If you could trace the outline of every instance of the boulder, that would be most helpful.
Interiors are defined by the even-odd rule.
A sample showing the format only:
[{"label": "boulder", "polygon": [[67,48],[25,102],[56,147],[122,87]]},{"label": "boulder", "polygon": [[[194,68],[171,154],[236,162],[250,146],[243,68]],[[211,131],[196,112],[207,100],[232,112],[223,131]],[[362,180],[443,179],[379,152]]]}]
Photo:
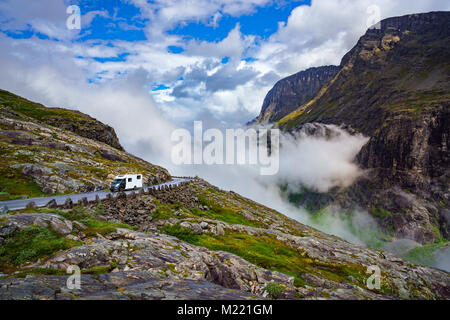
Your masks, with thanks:
[{"label": "boulder", "polygon": [[64,236],[69,234],[71,233],[73,229],[73,225],[71,221],[64,219],[65,220],[53,219],[50,222],[50,226],[52,230]]},{"label": "boulder", "polygon": [[37,209],[37,206],[35,202],[33,201],[29,202],[26,206],[26,209]]},{"label": "boulder", "polygon": [[201,225],[197,223],[193,223],[191,226],[192,229],[191,229],[194,233],[199,234],[201,234],[203,231],[201,226],[199,226]]},{"label": "boulder", "polygon": [[225,232],[223,227],[222,224],[218,223],[220,224],[217,224],[216,229],[216,235],[221,236],[221,235],[225,235]]},{"label": "boulder", "polygon": [[86,207],[88,204],[88,202],[87,197],[85,197],[81,198],[78,202],[78,206],[79,205]]},{"label": "boulder", "polygon": [[82,230],[86,230],[88,228],[82,223],[77,221],[73,221],[72,223],[74,227],[75,226],[78,229]]},{"label": "boulder", "polygon": [[73,203],[71,199],[72,198],[67,198],[64,203],[63,206],[64,209],[72,209],[73,205]]},{"label": "boulder", "polygon": [[9,212],[9,208],[5,205],[1,206],[0,207],[0,214],[7,214]]},{"label": "boulder", "polygon": [[127,197],[126,193],[122,191],[121,191],[117,194],[116,199],[126,199]]},{"label": "boulder", "polygon": [[46,206],[48,208],[54,209],[58,207],[57,203],[55,199],[53,199],[49,201]]}]

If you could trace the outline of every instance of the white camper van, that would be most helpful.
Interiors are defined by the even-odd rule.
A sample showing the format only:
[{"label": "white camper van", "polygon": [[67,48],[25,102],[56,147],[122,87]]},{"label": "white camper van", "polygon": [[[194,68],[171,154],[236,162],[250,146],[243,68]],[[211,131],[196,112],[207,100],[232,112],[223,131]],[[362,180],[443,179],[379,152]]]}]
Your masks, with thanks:
[{"label": "white camper van", "polygon": [[142,174],[126,174],[124,175],[119,175],[115,177],[115,178],[111,184],[110,189],[112,192],[116,192],[124,190],[136,190],[134,189],[142,188],[143,184],[143,178]]}]

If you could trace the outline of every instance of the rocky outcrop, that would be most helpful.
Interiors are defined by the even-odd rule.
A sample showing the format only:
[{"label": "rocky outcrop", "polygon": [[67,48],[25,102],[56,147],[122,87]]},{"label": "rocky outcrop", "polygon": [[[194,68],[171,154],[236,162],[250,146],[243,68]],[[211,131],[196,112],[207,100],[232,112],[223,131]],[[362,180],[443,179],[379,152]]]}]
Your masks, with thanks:
[{"label": "rocky outcrop", "polygon": [[120,143],[115,131],[111,126],[104,124],[99,121],[84,114],[81,114],[87,119],[79,119],[75,120],[69,119],[65,117],[55,117],[49,118],[44,121],[46,124],[72,132],[80,136],[90,139],[105,143],[106,144],[119,150],[124,150]]},{"label": "rocky outcrop", "polygon": [[257,122],[262,123],[268,122],[271,123],[279,120],[313,98],[326,82],[332,78],[339,71],[339,66],[323,66],[325,67],[311,68],[278,81],[273,88],[269,91],[264,100],[260,114],[257,119]]},{"label": "rocky outcrop", "polygon": [[36,121],[78,134],[77,135],[104,143],[119,150],[123,150],[118,138],[113,128],[89,116],[78,111],[59,108],[48,108],[43,105],[25,99],[7,91],[0,89],[0,106],[4,108],[3,113],[18,119],[31,118]]},{"label": "rocky outcrop", "polygon": [[0,300],[70,300],[74,299],[81,300],[192,300],[196,299],[205,300],[252,300],[259,298],[253,294],[222,287],[206,280],[191,280],[174,278],[168,279],[160,274],[154,272],[130,270],[107,274],[93,275],[86,274],[81,276],[81,289],[67,289],[68,275],[52,276],[29,276],[25,278],[14,278],[0,279]]},{"label": "rocky outcrop", "polygon": [[88,192],[107,188],[117,174],[140,172],[147,183],[156,182],[160,183],[171,179],[168,171],[107,144],[78,135],[70,131],[44,124],[29,117],[18,118],[4,107],[0,106],[0,140],[2,156],[2,161],[0,165],[0,173],[4,182],[0,187],[4,195],[0,196],[0,200],[5,200],[19,196],[39,196],[45,194],[80,192]]},{"label": "rocky outcrop", "polygon": [[[387,225],[392,224],[395,228],[397,237],[415,240],[421,243],[433,242],[442,237],[450,239],[450,214],[449,201],[450,157],[448,151],[450,147],[450,110],[448,102],[440,106],[423,112],[420,118],[415,118],[399,116],[392,120],[375,135],[370,140],[368,144],[364,146],[358,156],[358,161],[362,167],[368,169],[366,178],[372,182],[371,201],[366,201],[366,207],[375,204],[380,207],[395,213],[403,213],[394,218],[387,216],[383,224]],[[384,195],[387,199],[383,205],[380,200]],[[385,187],[388,181],[390,187]],[[438,226],[438,232],[434,231]]]}]

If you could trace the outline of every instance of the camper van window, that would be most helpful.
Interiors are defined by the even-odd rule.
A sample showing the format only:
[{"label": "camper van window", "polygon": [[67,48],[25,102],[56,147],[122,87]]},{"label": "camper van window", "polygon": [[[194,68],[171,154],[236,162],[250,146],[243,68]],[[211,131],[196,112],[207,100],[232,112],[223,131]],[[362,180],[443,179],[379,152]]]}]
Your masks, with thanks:
[{"label": "camper van window", "polygon": [[114,179],[112,183],[115,184],[119,183],[124,180],[122,179]]},{"label": "camper van window", "polygon": [[140,174],[139,176],[138,174],[137,179],[140,180],[141,178]]},{"label": "camper van window", "polygon": [[132,178],[128,178],[128,182],[131,182],[132,180]]}]

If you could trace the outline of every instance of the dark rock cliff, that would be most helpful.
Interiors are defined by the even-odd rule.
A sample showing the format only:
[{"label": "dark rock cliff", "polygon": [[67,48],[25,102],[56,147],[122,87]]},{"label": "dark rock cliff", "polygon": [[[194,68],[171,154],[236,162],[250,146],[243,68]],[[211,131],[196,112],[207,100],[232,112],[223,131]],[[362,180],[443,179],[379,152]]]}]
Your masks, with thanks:
[{"label": "dark rock cliff", "polygon": [[360,205],[378,218],[383,226],[397,237],[405,237],[424,243],[435,241],[443,237],[449,239],[450,201],[449,184],[450,179],[449,146],[450,127],[449,123],[450,85],[450,12],[434,12],[390,18],[382,21],[380,29],[369,30],[342,60],[340,72],[311,101],[293,112],[292,116],[279,125],[286,130],[297,130],[307,123],[316,122],[341,125],[349,127],[370,137],[369,141],[362,149],[357,158],[358,163],[366,170],[366,176],[349,188],[336,190],[326,195],[311,194],[302,201],[311,205],[336,203],[345,207]]},{"label": "dark rock cliff", "polygon": [[322,86],[326,82],[336,74],[339,69],[339,66],[322,66],[324,67],[311,68],[285,78],[277,82],[273,88],[269,91],[264,100],[260,114],[257,119],[258,122],[276,122],[305,103],[312,99]]},{"label": "dark rock cliff", "polygon": [[79,119],[75,121],[60,117],[54,117],[46,120],[45,123],[77,134],[77,135],[101,142],[105,143],[119,150],[124,150],[119,141],[114,129],[110,126],[102,123],[93,118],[89,117],[88,119]]}]

